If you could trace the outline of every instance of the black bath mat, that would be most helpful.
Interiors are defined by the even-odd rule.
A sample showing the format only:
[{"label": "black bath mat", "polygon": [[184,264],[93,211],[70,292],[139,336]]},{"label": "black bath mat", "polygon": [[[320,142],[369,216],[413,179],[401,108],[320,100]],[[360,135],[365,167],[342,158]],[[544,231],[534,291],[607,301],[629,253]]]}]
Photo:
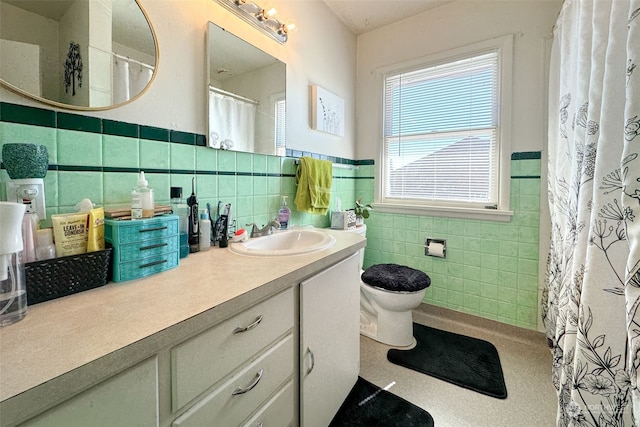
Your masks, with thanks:
[{"label": "black bath mat", "polygon": [[358,380],[336,414],[329,427],[349,427],[353,426],[380,427],[396,426],[411,427],[434,427],[433,417],[427,412],[415,405],[359,377]]},{"label": "black bath mat", "polygon": [[388,351],[387,358],[391,362],[408,368],[492,397],[504,399],[508,396],[498,353],[494,345],[486,341],[432,328],[414,323],[413,328],[414,334],[417,344],[413,349],[407,350],[392,349]]}]

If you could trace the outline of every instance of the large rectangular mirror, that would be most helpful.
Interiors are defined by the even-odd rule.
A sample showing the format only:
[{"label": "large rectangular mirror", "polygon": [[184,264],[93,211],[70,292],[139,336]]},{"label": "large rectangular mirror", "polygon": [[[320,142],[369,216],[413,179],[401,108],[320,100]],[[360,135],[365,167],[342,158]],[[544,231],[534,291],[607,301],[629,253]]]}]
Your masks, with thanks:
[{"label": "large rectangular mirror", "polygon": [[208,145],[213,148],[273,155],[285,156],[286,67],[284,63],[213,23],[209,22],[208,27],[208,135]]}]

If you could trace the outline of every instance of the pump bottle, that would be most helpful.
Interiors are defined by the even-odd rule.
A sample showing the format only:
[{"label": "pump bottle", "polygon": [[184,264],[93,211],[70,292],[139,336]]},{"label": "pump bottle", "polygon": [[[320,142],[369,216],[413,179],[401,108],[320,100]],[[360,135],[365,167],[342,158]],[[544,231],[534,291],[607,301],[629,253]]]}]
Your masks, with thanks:
[{"label": "pump bottle", "polygon": [[280,229],[284,230],[288,228],[291,212],[290,208],[288,207],[286,202],[287,196],[282,196],[282,204],[279,210],[278,215],[278,221],[280,224]]}]

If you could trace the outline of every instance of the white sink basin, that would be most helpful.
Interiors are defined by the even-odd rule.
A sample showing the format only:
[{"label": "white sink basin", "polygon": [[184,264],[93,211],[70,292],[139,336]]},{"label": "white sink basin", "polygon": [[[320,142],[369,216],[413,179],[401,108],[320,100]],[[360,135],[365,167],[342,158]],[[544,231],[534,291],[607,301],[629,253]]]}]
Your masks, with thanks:
[{"label": "white sink basin", "polygon": [[271,235],[251,239],[248,241],[240,243],[231,243],[229,247],[232,252],[244,255],[255,256],[287,256],[312,253],[324,250],[332,246],[336,241],[335,237],[328,233],[317,230],[312,230],[302,229],[300,230],[290,230],[277,232]]}]

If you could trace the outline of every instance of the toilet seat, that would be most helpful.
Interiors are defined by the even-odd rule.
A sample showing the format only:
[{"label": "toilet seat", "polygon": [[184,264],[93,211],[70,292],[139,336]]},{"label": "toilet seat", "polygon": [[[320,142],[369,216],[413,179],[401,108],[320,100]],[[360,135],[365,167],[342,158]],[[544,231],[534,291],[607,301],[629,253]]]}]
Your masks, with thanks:
[{"label": "toilet seat", "polygon": [[395,264],[378,264],[368,267],[361,276],[362,281],[368,285],[383,290],[391,292],[408,293],[418,292],[430,286],[431,281],[429,276],[423,272],[406,266]]}]

